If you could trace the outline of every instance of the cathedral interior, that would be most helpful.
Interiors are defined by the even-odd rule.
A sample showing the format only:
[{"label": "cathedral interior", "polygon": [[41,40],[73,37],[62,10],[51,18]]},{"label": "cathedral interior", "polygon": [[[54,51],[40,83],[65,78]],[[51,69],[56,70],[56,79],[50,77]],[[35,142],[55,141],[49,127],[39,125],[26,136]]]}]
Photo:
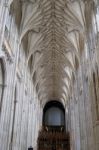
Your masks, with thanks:
[{"label": "cathedral interior", "polygon": [[99,0],[0,0],[0,150],[89,150],[99,150],[99,56]]}]

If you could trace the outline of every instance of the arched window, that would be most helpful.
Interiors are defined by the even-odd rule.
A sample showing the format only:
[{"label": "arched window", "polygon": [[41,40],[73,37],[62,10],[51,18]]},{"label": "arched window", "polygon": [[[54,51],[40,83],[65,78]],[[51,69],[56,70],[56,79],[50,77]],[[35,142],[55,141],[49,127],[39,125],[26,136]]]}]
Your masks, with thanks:
[{"label": "arched window", "polygon": [[4,82],[4,73],[3,62],[1,58],[0,61],[0,111],[1,113],[2,102],[3,96]]}]

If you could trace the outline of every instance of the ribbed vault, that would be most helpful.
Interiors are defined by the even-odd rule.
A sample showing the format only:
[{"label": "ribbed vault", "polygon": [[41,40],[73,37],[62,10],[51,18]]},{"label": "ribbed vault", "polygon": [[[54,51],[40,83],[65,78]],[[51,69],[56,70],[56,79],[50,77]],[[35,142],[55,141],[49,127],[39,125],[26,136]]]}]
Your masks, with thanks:
[{"label": "ribbed vault", "polygon": [[85,21],[84,14],[84,4],[83,0],[28,0],[24,0],[18,1],[14,0],[13,2],[10,2],[10,6],[17,8],[19,4],[19,11],[15,13],[16,22],[20,27],[20,43],[22,43],[25,49],[27,58],[27,63],[30,68],[31,75],[35,86],[38,97],[42,104],[49,100],[54,99],[54,100],[58,99],[64,102],[67,100],[69,95],[71,91],[72,78],[75,73],[75,69],[79,63],[81,53],[84,47],[84,19]]}]

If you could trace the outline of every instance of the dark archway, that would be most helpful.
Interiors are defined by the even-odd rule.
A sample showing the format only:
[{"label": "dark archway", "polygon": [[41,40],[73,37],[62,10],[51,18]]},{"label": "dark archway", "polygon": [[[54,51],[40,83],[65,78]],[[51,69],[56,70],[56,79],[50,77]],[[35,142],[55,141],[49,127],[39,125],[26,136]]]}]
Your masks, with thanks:
[{"label": "dark archway", "polygon": [[65,126],[65,110],[63,105],[58,101],[51,101],[47,103],[46,104],[43,110],[43,126],[47,126],[45,125],[52,126]]},{"label": "dark archway", "polygon": [[65,110],[63,105],[58,101],[51,101],[47,103],[46,104],[43,110],[43,124],[42,128],[39,133],[38,140],[38,150],[42,150],[40,149],[47,150],[70,150],[70,141],[69,134],[66,132],[65,127]]}]

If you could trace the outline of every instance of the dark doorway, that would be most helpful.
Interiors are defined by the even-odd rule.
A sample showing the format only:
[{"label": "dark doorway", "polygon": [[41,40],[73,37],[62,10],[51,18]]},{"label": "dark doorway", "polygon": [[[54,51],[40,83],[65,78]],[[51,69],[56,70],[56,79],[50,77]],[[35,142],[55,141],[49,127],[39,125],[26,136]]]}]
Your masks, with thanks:
[{"label": "dark doorway", "polygon": [[40,132],[39,131],[38,142],[38,150],[70,150],[70,141],[69,134],[66,132],[65,127],[65,110],[63,106],[60,102],[56,101],[51,101],[47,103],[44,108],[43,113],[43,119],[42,128]]},{"label": "dark doorway", "polygon": [[43,125],[46,126],[46,125],[49,126],[65,126],[65,110],[63,106],[60,102],[56,101],[51,101],[47,103],[44,108],[43,113]]}]

